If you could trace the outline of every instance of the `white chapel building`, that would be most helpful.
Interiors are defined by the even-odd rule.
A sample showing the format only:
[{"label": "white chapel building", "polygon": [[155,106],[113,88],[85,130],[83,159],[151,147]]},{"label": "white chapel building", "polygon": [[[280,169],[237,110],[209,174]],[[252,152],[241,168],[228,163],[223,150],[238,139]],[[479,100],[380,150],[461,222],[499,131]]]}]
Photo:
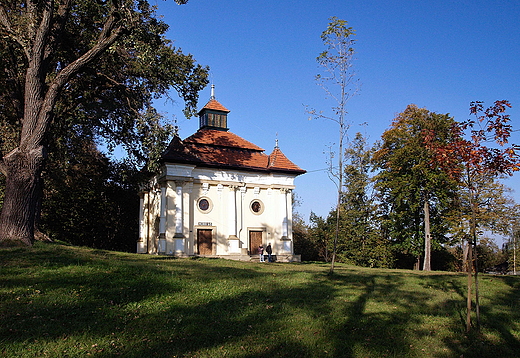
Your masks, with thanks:
[{"label": "white chapel building", "polygon": [[154,177],[148,188],[140,193],[140,226],[137,253],[160,254],[182,256],[197,256],[218,257],[241,260],[258,260],[258,247],[270,244],[277,261],[282,262],[300,261],[300,256],[293,253],[292,216],[292,191],[295,187],[294,180],[305,171],[290,161],[276,145],[270,155],[265,154],[263,149],[233,133],[227,127],[227,116],[230,111],[220,104],[213,96],[199,113],[199,130],[182,141],[176,133],[163,155],[160,174]]}]

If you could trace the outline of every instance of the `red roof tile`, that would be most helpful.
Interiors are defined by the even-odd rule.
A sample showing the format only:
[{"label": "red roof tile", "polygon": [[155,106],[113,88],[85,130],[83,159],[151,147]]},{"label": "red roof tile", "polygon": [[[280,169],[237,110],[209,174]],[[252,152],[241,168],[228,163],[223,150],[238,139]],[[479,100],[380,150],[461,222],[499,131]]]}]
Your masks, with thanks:
[{"label": "red roof tile", "polygon": [[210,99],[210,101],[205,105],[201,111],[204,109],[208,109],[215,110],[224,111],[229,113],[230,111],[221,104],[216,100],[214,99]]},{"label": "red roof tile", "polygon": [[254,150],[261,151],[265,150],[233,133],[228,131],[217,130],[211,129],[205,129],[203,130],[199,130],[194,134],[183,141],[186,143],[203,145],[208,145],[222,147],[229,147],[233,148]]},{"label": "red roof tile", "polygon": [[268,162],[268,156],[261,152],[257,151],[243,150],[234,148],[224,147],[218,148],[206,145],[190,147],[190,151],[196,154],[196,155],[204,164],[212,166],[222,166],[231,167],[239,169],[266,169]]},{"label": "red roof tile", "polygon": [[289,172],[297,174],[302,174],[306,172],[293,163],[283,154],[279,148],[275,148],[272,154],[269,156],[265,154],[263,149],[230,132],[210,129],[201,129],[191,136],[182,141],[178,138],[171,141],[170,145],[163,155],[163,161],[174,162],[190,163],[203,166],[220,167],[227,167],[237,169],[246,169],[266,171],[273,171]]},{"label": "red roof tile", "polygon": [[300,171],[304,173],[305,171],[289,160],[278,147],[275,147],[273,151],[269,156],[269,168],[274,169],[283,170]]},{"label": "red roof tile", "polygon": [[169,145],[163,154],[162,157],[163,160],[169,162],[194,163],[200,163],[202,162],[195,154],[190,152],[188,148],[184,144],[183,142],[176,134],[171,141]]}]

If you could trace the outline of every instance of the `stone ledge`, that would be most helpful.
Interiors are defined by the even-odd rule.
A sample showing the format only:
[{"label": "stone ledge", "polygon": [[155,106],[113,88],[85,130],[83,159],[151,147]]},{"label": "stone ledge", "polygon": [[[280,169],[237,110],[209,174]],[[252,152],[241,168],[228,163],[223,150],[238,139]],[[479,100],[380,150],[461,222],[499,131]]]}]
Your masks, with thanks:
[{"label": "stone ledge", "polygon": [[[174,254],[168,254],[167,256],[172,256],[182,258],[198,257],[211,258],[218,258],[231,260],[251,262],[259,262],[259,256],[257,255],[229,254],[231,255],[196,255]],[[284,263],[297,262],[301,262],[301,255],[281,254],[283,255],[271,255],[274,260],[273,262]],[[265,260],[267,264],[267,255],[265,255]]]}]

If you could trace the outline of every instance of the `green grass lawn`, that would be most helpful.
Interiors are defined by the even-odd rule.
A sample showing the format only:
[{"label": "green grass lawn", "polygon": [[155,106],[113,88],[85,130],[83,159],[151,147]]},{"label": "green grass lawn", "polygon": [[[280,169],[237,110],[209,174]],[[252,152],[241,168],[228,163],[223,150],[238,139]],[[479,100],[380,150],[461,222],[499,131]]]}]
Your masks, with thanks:
[{"label": "green grass lawn", "polygon": [[169,257],[128,254],[51,244],[37,243],[33,249],[0,249],[0,357],[357,357],[520,357],[520,277],[482,275],[480,280],[482,325],[480,334],[465,335],[465,275],[445,272],[426,273],[403,270],[368,269],[338,264],[334,275],[328,276],[329,265],[318,263],[306,264],[248,263],[216,259],[174,259]]}]

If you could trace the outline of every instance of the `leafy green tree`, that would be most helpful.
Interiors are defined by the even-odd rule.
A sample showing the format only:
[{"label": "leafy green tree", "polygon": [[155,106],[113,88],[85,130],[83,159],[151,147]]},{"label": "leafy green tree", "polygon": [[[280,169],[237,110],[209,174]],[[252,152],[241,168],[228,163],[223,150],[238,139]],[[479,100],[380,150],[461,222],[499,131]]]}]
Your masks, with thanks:
[{"label": "leafy green tree", "polygon": [[[339,140],[337,147],[337,159],[334,154],[331,150],[329,175],[337,187],[336,226],[331,257],[331,265],[330,272],[333,273],[337,246],[340,229],[341,198],[343,190],[343,169],[344,143],[350,125],[346,118],[347,112],[347,103],[358,91],[356,74],[353,70],[354,55],[355,33],[352,27],[348,27],[348,22],[331,16],[327,29],[322,32],[321,38],[327,49],[316,58],[324,73],[316,75],[316,80],[319,86],[323,88],[329,98],[333,99],[332,115],[328,115],[314,109],[308,110],[312,117],[331,120],[338,124]],[[337,167],[333,162],[337,162]]]},{"label": "leafy green tree", "polygon": [[309,248],[309,253],[311,253],[314,260],[330,262],[331,258],[332,244],[332,239],[334,236],[335,224],[330,219],[330,214],[327,220],[311,212],[310,216],[309,235],[309,239],[310,243]]},{"label": "leafy green tree", "polygon": [[292,194],[292,207],[293,211],[292,216],[293,240],[294,249],[294,253],[301,256],[302,261],[313,261],[318,260],[316,252],[316,248],[310,237],[308,227],[300,213],[296,210],[301,204],[301,200],[297,193],[293,191]]},{"label": "leafy green tree", "polygon": [[[153,147],[147,138],[164,135],[157,132],[164,132],[158,116],[150,115],[152,100],[158,96],[167,94],[170,88],[176,90],[185,101],[187,115],[195,111],[198,93],[207,83],[207,69],[197,65],[190,55],[185,55],[164,37],[168,25],[156,18],[154,7],[142,0],[101,1],[85,0],[15,0],[0,2],[0,48],[1,60],[0,111],[0,128],[2,132],[0,171],[5,178],[5,195],[0,216],[0,243],[31,245],[42,191],[41,175],[51,142],[62,139],[63,132],[55,128],[72,129],[75,133],[90,136],[96,141],[102,138],[111,146],[122,145],[140,161],[147,155],[153,156]],[[180,4],[187,0],[175,0]]]},{"label": "leafy green tree", "polygon": [[385,219],[383,223],[398,252],[413,255],[417,259],[414,267],[418,270],[421,254],[424,258],[423,270],[431,270],[431,247],[447,241],[447,223],[444,216],[450,209],[450,203],[456,191],[456,182],[439,167],[434,159],[435,153],[426,146],[425,138],[432,130],[436,133],[435,142],[446,143],[451,140],[451,128],[455,120],[447,115],[442,115],[410,105],[392,121],[391,127],[383,133],[381,146],[374,156],[379,172],[376,178],[376,186],[380,194]]},{"label": "leafy green tree", "polygon": [[342,262],[348,262],[359,266],[376,267],[390,267],[393,262],[393,256],[390,249],[388,240],[382,237],[380,227],[380,220],[378,216],[378,207],[375,201],[374,190],[370,174],[373,170],[372,158],[374,149],[367,146],[366,139],[361,133],[357,133],[345,152],[345,184],[341,202],[340,242],[338,246],[338,254]]},{"label": "leafy green tree", "polygon": [[336,228],[339,228],[336,245],[336,261],[367,267],[393,267],[394,257],[386,237],[382,234],[378,212],[378,205],[375,200],[374,189],[372,183],[371,173],[373,169],[372,157],[374,149],[367,146],[366,139],[361,133],[357,133],[355,137],[350,143],[344,154],[344,183],[341,195],[341,212],[339,216],[339,223],[336,209],[332,209],[325,219],[311,214],[311,226],[309,230],[309,236],[314,243],[315,247],[321,248],[320,257],[326,261],[331,259],[330,254],[334,250],[334,246],[327,242],[327,238],[335,238]]},{"label": "leafy green tree", "polygon": [[476,248],[477,254],[480,259],[481,265],[481,273],[486,269],[496,266],[505,262],[505,256],[493,239],[488,237],[482,237],[479,242]]},{"label": "leafy green tree", "polygon": [[[511,189],[505,186],[495,175],[491,175],[487,173],[475,173],[472,178],[472,191],[465,190],[463,187],[459,189],[457,201],[454,204],[454,209],[449,217],[452,237],[460,241],[466,240],[470,233],[470,223],[474,215],[476,221],[476,227],[477,233],[488,232],[495,234],[507,236],[510,232],[511,224],[511,219],[515,214],[515,202],[511,195]],[[474,208],[471,207],[474,202]]]},{"label": "leafy green tree", "polygon": [[301,261],[319,261],[324,259],[320,254],[320,248],[319,241],[314,240],[314,238],[311,234],[311,231],[308,226],[300,217],[293,217],[293,233],[294,251],[296,255],[301,255]]},{"label": "leafy green tree", "polygon": [[137,241],[138,219],[136,212],[139,202],[137,194],[139,182],[143,173],[127,162],[113,162],[97,149],[96,145],[90,137],[78,136],[72,132],[65,140],[55,141],[49,151],[49,160],[42,175],[44,183],[41,218],[38,222],[38,230],[35,234],[41,236],[45,233],[46,238],[94,248],[124,251],[135,251],[135,242]]}]

